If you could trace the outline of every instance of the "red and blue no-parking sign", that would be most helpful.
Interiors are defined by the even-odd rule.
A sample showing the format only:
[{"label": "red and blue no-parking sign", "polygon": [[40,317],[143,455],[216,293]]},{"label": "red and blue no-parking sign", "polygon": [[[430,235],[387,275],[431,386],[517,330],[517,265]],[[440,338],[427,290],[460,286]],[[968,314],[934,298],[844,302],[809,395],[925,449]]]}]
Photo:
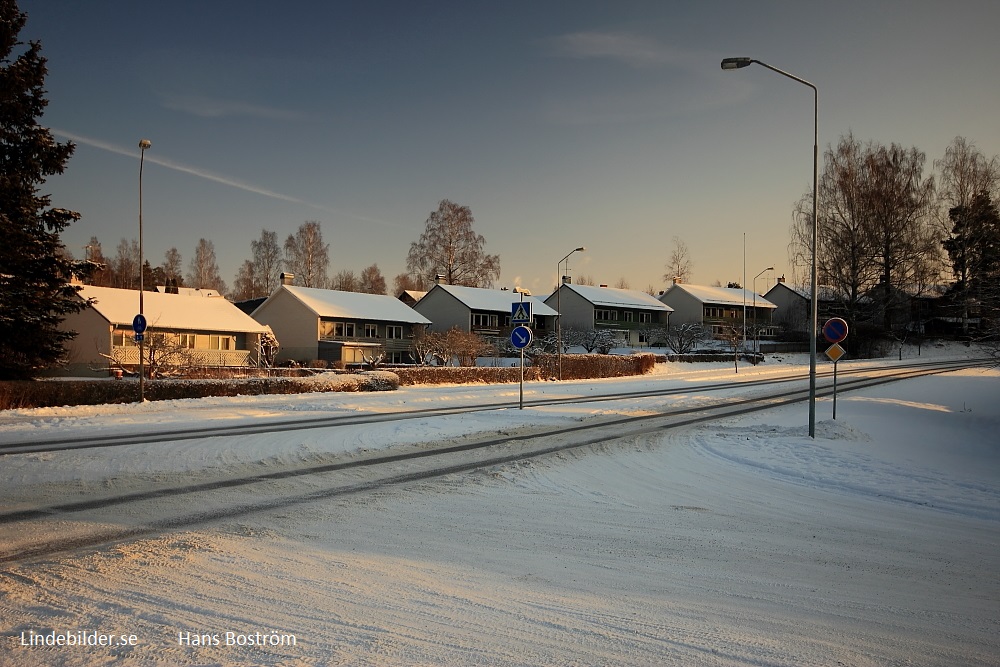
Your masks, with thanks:
[{"label": "red and blue no-parking sign", "polygon": [[827,341],[831,343],[838,343],[844,340],[848,334],[848,324],[843,318],[831,318],[823,325],[822,332]]}]

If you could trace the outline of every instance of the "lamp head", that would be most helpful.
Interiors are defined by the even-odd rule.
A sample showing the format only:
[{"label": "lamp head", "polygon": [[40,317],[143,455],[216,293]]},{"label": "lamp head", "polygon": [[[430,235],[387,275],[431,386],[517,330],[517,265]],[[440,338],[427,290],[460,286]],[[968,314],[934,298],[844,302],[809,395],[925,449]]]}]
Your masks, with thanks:
[{"label": "lamp head", "polygon": [[143,150],[147,149],[151,147],[151,143],[150,140],[146,139],[141,139],[138,144],[140,149]]},{"label": "lamp head", "polygon": [[586,251],[586,248],[584,247],[579,247],[575,249],[574,252],[579,252]]},{"label": "lamp head", "polygon": [[721,61],[721,68],[724,70],[731,70],[743,68],[749,66],[754,61],[750,58],[746,57],[734,57],[732,58],[726,58]]}]

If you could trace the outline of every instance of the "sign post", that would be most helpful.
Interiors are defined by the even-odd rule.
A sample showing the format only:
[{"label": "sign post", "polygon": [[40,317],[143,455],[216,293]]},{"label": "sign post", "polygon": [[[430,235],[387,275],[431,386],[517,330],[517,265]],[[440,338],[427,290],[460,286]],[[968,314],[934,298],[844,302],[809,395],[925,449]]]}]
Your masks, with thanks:
[{"label": "sign post", "polygon": [[826,351],[826,355],[833,361],[834,365],[833,400],[833,419],[836,420],[837,406],[837,390],[838,362],[846,353],[845,349],[838,344],[848,336],[848,325],[846,321],[841,318],[831,318],[824,325],[822,330],[825,338],[833,344]]},{"label": "sign post", "polygon": [[[140,402],[144,402],[144,381],[145,377],[144,360],[144,333],[147,328],[147,322],[142,311],[133,318],[132,327],[135,334],[135,341],[139,346],[139,374]],[[142,293],[140,289],[140,312],[142,309]]]},{"label": "sign post", "polygon": [[532,333],[531,329],[523,325],[519,325],[512,330],[510,338],[514,347],[520,350],[520,377],[519,400],[519,409],[523,409],[523,394],[524,372],[524,348],[528,346],[532,340]]}]

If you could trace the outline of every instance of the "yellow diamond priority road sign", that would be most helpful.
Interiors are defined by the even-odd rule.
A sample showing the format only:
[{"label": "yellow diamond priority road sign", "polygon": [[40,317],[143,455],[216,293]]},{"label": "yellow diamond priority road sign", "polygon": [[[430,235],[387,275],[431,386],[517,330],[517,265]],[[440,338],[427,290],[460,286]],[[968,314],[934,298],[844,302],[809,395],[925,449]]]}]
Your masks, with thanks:
[{"label": "yellow diamond priority road sign", "polygon": [[846,354],[846,350],[836,343],[834,343],[825,352],[828,357],[834,362],[838,361]]}]

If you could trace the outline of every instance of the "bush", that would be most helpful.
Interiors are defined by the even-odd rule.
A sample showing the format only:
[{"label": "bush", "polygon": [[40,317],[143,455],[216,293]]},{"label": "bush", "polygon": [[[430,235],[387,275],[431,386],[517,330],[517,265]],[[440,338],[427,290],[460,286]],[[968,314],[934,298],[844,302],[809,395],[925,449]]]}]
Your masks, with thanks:
[{"label": "bush", "polygon": [[[629,355],[581,354],[562,354],[562,380],[633,376],[645,374],[654,368],[656,361],[656,356],[647,352]],[[538,354],[533,357],[534,364],[540,369],[543,377],[557,377],[559,373],[558,355],[550,354]]]},{"label": "bush", "polygon": [[[441,366],[420,366],[393,369],[402,385],[437,384],[510,383],[520,381],[521,367],[463,367]],[[537,367],[531,366],[524,369],[524,380],[537,380],[542,378]]]},{"label": "bush", "polygon": [[[309,377],[267,377],[244,379],[191,380],[158,379],[145,383],[144,394],[147,400],[163,400],[225,396],[308,393],[313,392],[329,392],[390,391],[399,387],[399,378],[394,373],[378,371],[353,374],[325,373]],[[138,382],[131,380],[32,381],[0,382],[0,409],[108,404],[136,402],[138,395]]]}]

